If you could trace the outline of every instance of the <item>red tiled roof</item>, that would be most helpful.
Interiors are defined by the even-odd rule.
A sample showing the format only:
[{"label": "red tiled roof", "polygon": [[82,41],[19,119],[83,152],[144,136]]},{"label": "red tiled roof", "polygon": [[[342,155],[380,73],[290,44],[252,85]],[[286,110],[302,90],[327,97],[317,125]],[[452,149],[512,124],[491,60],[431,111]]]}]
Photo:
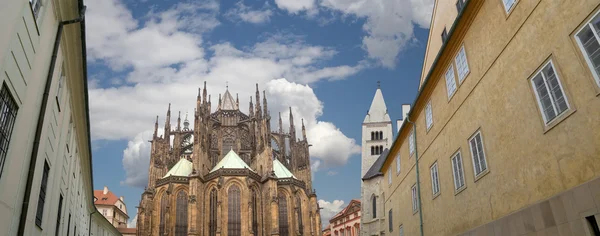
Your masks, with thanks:
[{"label": "red tiled roof", "polygon": [[95,202],[96,205],[113,205],[120,199],[110,191],[109,190],[105,195],[103,190],[94,190],[94,196],[97,200]]},{"label": "red tiled roof", "polygon": [[361,203],[359,199],[352,199],[348,205],[343,209],[335,215],[330,219],[330,222],[338,217],[343,215],[347,213],[347,212],[353,204],[353,203],[356,204],[360,205]]},{"label": "red tiled roof", "polygon": [[136,228],[117,228],[120,233],[125,234],[136,234],[137,230]]}]

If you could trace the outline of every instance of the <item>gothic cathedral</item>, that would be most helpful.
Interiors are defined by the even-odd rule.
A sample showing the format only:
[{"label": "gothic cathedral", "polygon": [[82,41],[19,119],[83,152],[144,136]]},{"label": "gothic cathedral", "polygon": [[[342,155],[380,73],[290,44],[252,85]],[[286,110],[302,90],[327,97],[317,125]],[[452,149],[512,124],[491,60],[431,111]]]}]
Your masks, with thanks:
[{"label": "gothic cathedral", "polygon": [[302,139],[297,139],[291,108],[289,132],[283,132],[281,116],[279,114],[279,131],[272,132],[270,126],[270,116],[264,91],[262,105],[257,84],[254,106],[250,97],[248,115],[240,111],[238,97],[234,99],[227,89],[219,101],[215,112],[211,113],[211,99],[207,95],[206,82],[203,90],[199,90],[192,128],[186,114],[182,127],[180,114],[177,120],[177,126],[172,130],[170,121],[171,113],[169,104],[163,136],[158,135],[158,116],[155,124],[151,147],[148,186],[142,194],[138,212],[137,235],[167,236],[186,236],[191,235],[214,236],[277,236],[300,235],[321,236],[321,219],[315,191],[312,186],[309,150],[304,123],[302,122]]}]

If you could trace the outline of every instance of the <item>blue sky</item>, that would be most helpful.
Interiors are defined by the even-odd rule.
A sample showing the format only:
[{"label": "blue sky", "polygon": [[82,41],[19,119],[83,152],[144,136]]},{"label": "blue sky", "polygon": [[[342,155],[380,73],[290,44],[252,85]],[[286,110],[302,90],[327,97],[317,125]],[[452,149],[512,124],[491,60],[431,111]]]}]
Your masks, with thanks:
[{"label": "blue sky", "polygon": [[147,182],[147,170],[149,162],[149,142],[157,114],[162,128],[167,107],[171,102],[175,116],[179,110],[183,116],[194,108],[197,90],[206,80],[214,103],[218,94],[224,92],[227,82],[232,93],[239,93],[242,110],[246,112],[249,96],[254,95],[254,84],[259,83],[260,90],[266,90],[272,117],[276,117],[279,111],[287,119],[289,106],[293,107],[295,122],[304,119],[307,125],[314,176],[314,185],[321,203],[324,222],[354,198],[360,198],[360,163],[361,124],[368,109],[379,80],[392,120],[398,119],[401,114],[401,104],[411,103],[416,95],[427,38],[433,0],[310,0],[224,1],[105,0],[101,1],[87,1],[87,32],[94,176],[95,190],[107,185],[115,194],[124,196],[130,216],[134,218],[143,187]]}]

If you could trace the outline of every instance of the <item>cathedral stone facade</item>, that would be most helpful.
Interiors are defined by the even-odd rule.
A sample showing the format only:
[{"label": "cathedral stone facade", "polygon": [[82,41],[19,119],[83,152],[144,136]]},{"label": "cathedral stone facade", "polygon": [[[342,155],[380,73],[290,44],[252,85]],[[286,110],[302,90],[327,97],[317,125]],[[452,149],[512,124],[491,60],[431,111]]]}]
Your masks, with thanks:
[{"label": "cathedral stone facade", "polygon": [[138,211],[138,235],[173,236],[201,235],[214,236],[321,235],[321,220],[316,194],[312,187],[309,150],[305,128],[302,121],[302,139],[297,138],[291,110],[289,132],[284,132],[279,114],[279,130],[271,132],[270,117],[264,90],[262,104],[257,84],[256,88],[255,105],[250,98],[248,114],[241,113],[238,98],[234,99],[228,90],[221,96],[215,112],[211,113],[211,102],[204,83],[204,89],[199,90],[192,129],[187,114],[181,126],[181,114],[177,119],[177,126],[172,129],[170,105],[167,112],[164,135],[158,136],[158,116],[155,125],[151,148],[148,186],[142,195]]}]

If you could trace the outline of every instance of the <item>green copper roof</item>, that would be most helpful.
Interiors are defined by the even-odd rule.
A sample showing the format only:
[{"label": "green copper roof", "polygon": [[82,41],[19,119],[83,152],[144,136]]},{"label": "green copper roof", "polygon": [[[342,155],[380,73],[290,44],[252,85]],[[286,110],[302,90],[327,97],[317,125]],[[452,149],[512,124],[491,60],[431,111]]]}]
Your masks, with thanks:
[{"label": "green copper roof", "polygon": [[173,176],[183,176],[187,177],[188,176],[192,173],[193,169],[193,164],[185,158],[181,158],[167,173],[163,178],[165,178],[172,175]]},{"label": "green copper roof", "polygon": [[222,168],[231,169],[242,169],[246,168],[252,170],[233,150],[230,150],[224,158],[220,161],[217,164],[210,172],[214,172],[215,171]]},{"label": "green copper roof", "polygon": [[281,162],[276,159],[273,162],[273,169],[277,178],[296,178]]}]

